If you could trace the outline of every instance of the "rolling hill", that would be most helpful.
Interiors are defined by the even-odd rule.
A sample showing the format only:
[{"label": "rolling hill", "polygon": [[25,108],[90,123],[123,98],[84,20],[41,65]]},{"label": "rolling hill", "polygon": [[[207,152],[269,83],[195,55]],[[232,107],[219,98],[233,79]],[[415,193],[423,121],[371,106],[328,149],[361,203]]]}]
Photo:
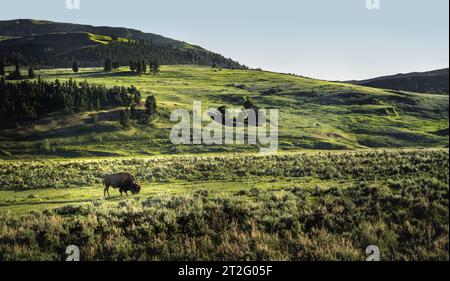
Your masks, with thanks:
[{"label": "rolling hill", "polygon": [[379,77],[371,79],[358,81],[347,81],[353,84],[371,87],[387,89],[425,93],[444,94],[449,94],[449,68],[448,68],[424,72],[416,72]]},{"label": "rolling hill", "polygon": [[70,79],[104,85],[108,87],[133,85],[141,92],[143,101],[149,94],[155,96],[159,111],[150,126],[136,124],[124,131],[119,122],[120,107],[97,111],[93,110],[69,115],[63,112],[51,114],[29,126],[0,130],[1,149],[17,157],[28,157],[32,155],[71,157],[119,156],[226,152],[258,152],[260,147],[249,145],[173,145],[170,140],[170,132],[175,123],[169,121],[172,110],[183,108],[191,111],[193,100],[202,101],[202,108],[226,106],[233,108],[241,108],[245,97],[250,97],[259,108],[279,108],[279,150],[290,151],[308,149],[331,150],[414,147],[448,147],[448,115],[449,101],[448,96],[384,90],[342,83],[336,83],[265,71],[216,69],[210,67],[179,65],[175,66],[163,66],[159,75],[132,75],[125,66],[108,74],[97,68],[83,68],[75,75],[71,69],[41,70],[35,71],[42,79],[66,81]]},{"label": "rolling hill", "polygon": [[[0,21],[0,54],[21,58],[35,65],[59,69],[46,69],[36,70],[36,75],[46,81],[66,81],[70,79],[113,87],[113,86],[136,87],[142,94],[142,100],[151,95],[155,96],[158,106],[158,113],[149,126],[134,124],[125,131],[119,123],[120,108],[75,112],[53,112],[41,119],[26,125],[8,121],[0,127],[0,157],[26,157],[33,155],[72,157],[121,156],[184,153],[237,152],[258,151],[259,146],[243,145],[215,146],[206,145],[186,146],[174,146],[170,140],[170,131],[174,124],[169,117],[172,111],[179,108],[191,110],[193,100],[201,101],[204,107],[242,107],[244,98],[250,97],[259,108],[279,109],[279,149],[286,151],[305,149],[334,150],[405,147],[448,147],[448,96],[443,95],[414,93],[410,91],[422,91],[438,93],[448,92],[448,69],[428,73],[400,75],[350,83],[339,83],[270,72],[246,69],[238,63],[197,46],[156,35],[125,28],[102,27],[31,20]],[[138,75],[131,73],[126,65],[135,58],[146,59],[156,58],[163,64],[160,75]],[[112,58],[123,66],[108,74],[96,67],[103,65],[105,58]],[[69,67],[75,59],[82,67],[76,75]],[[214,68],[213,64],[230,69]],[[375,86],[396,90],[375,89]]]},{"label": "rolling hill", "polygon": [[155,34],[147,33],[137,30],[119,27],[111,27],[103,26],[99,27],[88,25],[55,22],[42,20],[24,19],[18,19],[16,20],[0,21],[0,34],[4,36],[22,37],[26,37],[38,35],[44,35],[52,33],[65,33],[84,32],[108,36],[113,36],[137,40],[150,40],[159,45],[165,45],[177,47],[182,47],[189,44],[179,41]]},{"label": "rolling hill", "polygon": [[110,58],[126,66],[130,60],[141,59],[145,60],[156,59],[162,64],[182,64],[215,65],[226,68],[246,68],[237,62],[197,46],[158,35],[125,28],[105,27],[97,27],[86,25],[22,19],[22,20],[0,21],[0,56],[5,56],[10,62],[17,61],[23,64],[32,64],[38,67],[70,67],[74,60],[78,61],[80,66],[99,66],[103,65],[105,58]]}]

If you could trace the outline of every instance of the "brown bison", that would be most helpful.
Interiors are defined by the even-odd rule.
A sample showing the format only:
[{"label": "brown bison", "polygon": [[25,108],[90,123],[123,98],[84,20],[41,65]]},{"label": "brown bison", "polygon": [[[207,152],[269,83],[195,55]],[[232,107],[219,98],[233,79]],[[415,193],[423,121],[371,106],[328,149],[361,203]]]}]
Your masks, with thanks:
[{"label": "brown bison", "polygon": [[128,195],[127,191],[131,191],[133,194],[137,194],[141,191],[141,187],[140,185],[136,183],[136,180],[134,176],[128,173],[118,173],[116,174],[110,175],[106,175],[103,180],[105,188],[104,189],[104,196],[108,195],[109,197],[109,187],[118,188],[121,194],[121,196],[124,191],[126,195]]}]

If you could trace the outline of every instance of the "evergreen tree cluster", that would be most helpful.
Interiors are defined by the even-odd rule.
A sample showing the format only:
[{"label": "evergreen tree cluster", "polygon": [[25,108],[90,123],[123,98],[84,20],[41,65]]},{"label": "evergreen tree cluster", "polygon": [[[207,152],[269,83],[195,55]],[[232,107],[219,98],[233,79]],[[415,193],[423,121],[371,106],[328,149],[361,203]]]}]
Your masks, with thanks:
[{"label": "evergreen tree cluster", "polygon": [[123,110],[121,110],[120,115],[120,124],[125,128],[129,128],[131,125],[131,120],[135,120],[139,123],[147,126],[150,122],[152,117],[156,112],[156,101],[154,96],[148,96],[145,103],[145,110],[138,110],[138,103],[132,102],[129,108],[127,107]]},{"label": "evergreen tree cluster", "polygon": [[120,112],[120,121],[121,125],[125,128],[129,128],[131,125],[131,120],[137,120],[141,124],[148,125],[152,117],[156,112],[157,105],[155,97],[152,95],[147,97],[144,104],[145,110],[140,110],[137,108],[141,106],[141,96],[139,92],[136,88],[131,88],[130,93],[133,97],[130,104],[130,107],[126,107],[125,109]]},{"label": "evergreen tree cluster", "polygon": [[[147,65],[144,60],[139,60],[135,61],[131,60],[130,63],[130,70],[138,74],[147,73]],[[150,60],[149,65],[148,63],[148,68],[151,74],[156,75],[160,72],[160,65],[157,60]]]},{"label": "evergreen tree cluster", "polygon": [[[109,58],[107,58],[104,63],[104,71],[106,72],[110,72],[119,68],[120,67],[120,63]],[[77,61],[73,62],[76,63],[76,62]]]},{"label": "evergreen tree cluster", "polygon": [[17,61],[24,65],[32,64],[39,68],[72,67],[75,59],[78,63],[78,67],[105,67],[105,59],[109,58],[109,63],[119,65],[128,65],[130,61],[134,61],[138,58],[142,58],[147,61],[154,59],[162,65],[173,65],[180,64],[212,66],[216,67],[234,69],[247,69],[247,67],[233,60],[197,47],[187,48],[183,48],[167,45],[154,44],[150,41],[139,41],[131,40],[128,42],[112,41],[108,44],[103,44],[87,48],[79,48],[72,50],[58,53],[50,52],[46,53],[36,52],[32,50],[21,53],[17,52],[4,52],[0,54],[6,57],[9,64],[13,65]]},{"label": "evergreen tree cluster", "polygon": [[35,75],[34,70],[32,66],[28,66],[28,74],[25,78],[22,74],[20,70],[20,63],[16,61],[14,64],[14,71],[11,72],[7,74],[6,71],[6,62],[4,57],[3,57],[1,58],[0,59],[0,76],[2,76],[9,80],[20,80],[26,78],[30,79],[34,79]]},{"label": "evergreen tree cluster", "polygon": [[78,82],[71,80],[64,82],[57,80],[53,82],[47,82],[39,79],[36,81],[24,81],[16,83],[6,82],[3,77],[0,81],[0,116],[5,116],[19,122],[33,121],[49,113],[57,111],[65,110],[69,112],[80,112],[88,110],[98,110],[112,107],[123,106],[128,107],[135,101],[140,98],[140,92],[133,86],[128,88],[116,86],[107,89],[104,85],[90,84],[87,82]]}]

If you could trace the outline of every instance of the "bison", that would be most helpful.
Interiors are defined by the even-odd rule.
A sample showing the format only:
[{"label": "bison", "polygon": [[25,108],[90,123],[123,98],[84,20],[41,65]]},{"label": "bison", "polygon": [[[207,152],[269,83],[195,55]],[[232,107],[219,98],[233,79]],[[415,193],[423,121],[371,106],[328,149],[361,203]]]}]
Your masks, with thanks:
[{"label": "bison", "polygon": [[108,195],[109,197],[109,187],[118,188],[121,194],[121,196],[124,191],[126,195],[128,195],[127,191],[130,191],[134,194],[138,194],[141,189],[141,185],[137,184],[136,180],[134,176],[128,173],[119,173],[111,175],[106,175],[103,180],[105,188],[104,189],[104,196]]}]

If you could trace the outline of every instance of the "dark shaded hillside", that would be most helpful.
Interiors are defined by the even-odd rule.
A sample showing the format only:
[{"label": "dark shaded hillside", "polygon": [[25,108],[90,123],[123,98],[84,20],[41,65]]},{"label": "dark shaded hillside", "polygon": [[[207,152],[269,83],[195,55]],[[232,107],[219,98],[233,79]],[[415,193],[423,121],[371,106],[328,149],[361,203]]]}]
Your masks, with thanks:
[{"label": "dark shaded hillside", "polygon": [[169,45],[179,47],[183,47],[186,43],[151,33],[147,33],[137,30],[119,27],[105,27],[107,26],[98,27],[87,25],[67,23],[61,23],[48,21],[28,19],[18,19],[14,20],[0,21],[0,35],[5,36],[22,37],[26,37],[34,35],[42,35],[52,33],[64,32],[68,33],[79,32],[85,32],[108,36],[114,36],[138,40],[151,40],[154,44],[165,45]]},{"label": "dark shaded hillside", "polygon": [[13,62],[18,61],[23,65],[32,64],[39,67],[71,67],[75,59],[81,67],[102,66],[106,58],[110,58],[118,62],[122,65],[128,65],[131,60],[143,60],[147,61],[155,59],[161,64],[167,65],[184,64],[204,65],[209,66],[216,65],[220,67],[241,69],[245,67],[230,59],[227,59],[220,55],[198,48],[189,48],[182,49],[164,45],[157,45],[150,42],[138,41],[130,41],[122,39],[113,42],[109,36],[105,41],[97,41],[98,36],[88,33],[56,33],[51,34],[6,40],[0,42],[0,55],[6,57],[7,61]]},{"label": "dark shaded hillside", "polygon": [[405,74],[400,74],[375,78],[366,80],[356,81],[347,81],[353,84],[371,87],[387,89],[409,91],[422,93],[445,94],[449,95],[449,68],[425,72],[416,72]]},{"label": "dark shaded hillside", "polygon": [[161,64],[172,65],[176,64],[215,65],[219,67],[240,69],[245,67],[232,60],[199,47],[157,35],[145,33],[140,31],[123,28],[100,27],[32,20],[0,21],[0,36],[7,37],[19,37],[11,39],[0,41],[0,56],[4,56],[11,63],[18,61],[23,64],[32,64],[38,67],[70,67],[75,59],[81,67],[102,66],[107,57],[124,65],[128,65],[130,60],[150,60],[155,59]]},{"label": "dark shaded hillside", "polygon": [[12,60],[19,58],[20,63],[26,64],[27,62],[34,63],[52,64],[51,60],[56,60],[60,55],[69,54],[77,49],[91,47],[99,46],[101,43],[90,40],[88,33],[73,33],[69,34],[63,33],[57,33],[40,36],[34,36],[23,38],[18,38],[7,40],[0,42],[0,51],[7,59]]}]

